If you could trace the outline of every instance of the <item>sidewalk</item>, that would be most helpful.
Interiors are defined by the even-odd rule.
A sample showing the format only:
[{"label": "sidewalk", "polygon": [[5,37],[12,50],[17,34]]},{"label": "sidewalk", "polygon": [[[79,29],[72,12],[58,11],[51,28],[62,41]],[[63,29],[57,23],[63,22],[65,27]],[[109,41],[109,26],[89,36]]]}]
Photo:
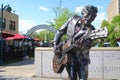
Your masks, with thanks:
[{"label": "sidewalk", "polygon": [[42,78],[38,78],[34,77],[35,73],[34,59],[28,59],[30,60],[25,60],[11,64],[10,64],[6,66],[0,66],[0,80],[62,80],[60,79],[54,79]]},{"label": "sidewalk", "polygon": [[[35,70],[34,59],[27,59],[29,60],[25,60],[11,64],[4,66],[0,66],[0,80],[65,80],[63,79],[57,79],[43,78],[34,77],[35,75]],[[100,79],[88,79],[91,80],[102,80]],[[107,80],[109,79],[105,79],[103,80]]]}]

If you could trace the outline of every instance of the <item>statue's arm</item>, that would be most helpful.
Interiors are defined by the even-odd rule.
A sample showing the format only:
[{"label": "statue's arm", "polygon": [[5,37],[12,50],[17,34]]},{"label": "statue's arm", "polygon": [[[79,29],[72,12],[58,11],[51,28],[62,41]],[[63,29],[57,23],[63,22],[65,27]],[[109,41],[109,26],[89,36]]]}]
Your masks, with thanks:
[{"label": "statue's arm", "polygon": [[71,19],[70,19],[65,23],[64,23],[60,29],[59,29],[55,35],[54,40],[53,41],[57,44],[59,44],[60,40],[61,42],[61,37],[67,32],[67,28],[69,23]]}]

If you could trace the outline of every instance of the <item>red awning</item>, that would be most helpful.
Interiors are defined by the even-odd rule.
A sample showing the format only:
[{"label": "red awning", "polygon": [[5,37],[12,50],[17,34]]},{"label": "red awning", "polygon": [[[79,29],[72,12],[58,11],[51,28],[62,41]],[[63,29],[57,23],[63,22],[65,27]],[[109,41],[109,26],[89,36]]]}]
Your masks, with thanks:
[{"label": "red awning", "polygon": [[9,37],[5,38],[5,40],[13,40],[15,38],[13,37]]},{"label": "red awning", "polygon": [[33,40],[38,41],[39,41],[39,38],[34,38],[33,36]]},{"label": "red awning", "polygon": [[7,37],[6,40],[16,40],[23,39],[27,38],[27,37],[20,34],[16,34],[12,37]]},{"label": "red awning", "polygon": [[20,34],[15,34],[14,39],[22,39],[27,38],[27,37]]},{"label": "red awning", "polygon": [[2,38],[13,37],[14,37],[14,34],[8,32],[2,31]]}]

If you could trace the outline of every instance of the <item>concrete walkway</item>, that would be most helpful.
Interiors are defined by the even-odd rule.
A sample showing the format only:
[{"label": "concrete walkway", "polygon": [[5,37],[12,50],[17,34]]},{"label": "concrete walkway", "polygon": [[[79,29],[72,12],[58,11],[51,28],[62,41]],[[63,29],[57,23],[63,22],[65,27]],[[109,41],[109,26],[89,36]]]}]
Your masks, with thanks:
[{"label": "concrete walkway", "polygon": [[[34,77],[35,75],[35,70],[34,59],[27,59],[29,60],[25,60],[11,64],[4,66],[0,66],[0,80],[65,80],[63,79],[57,79],[43,78]],[[88,79],[91,80],[101,80],[103,79]],[[103,80],[108,80],[109,79],[105,79]]]},{"label": "concrete walkway", "polygon": [[61,79],[54,79],[44,78],[40,78],[34,77],[35,73],[35,70],[34,59],[27,59],[29,60],[25,60],[11,64],[4,66],[0,66],[0,80],[63,80]]}]

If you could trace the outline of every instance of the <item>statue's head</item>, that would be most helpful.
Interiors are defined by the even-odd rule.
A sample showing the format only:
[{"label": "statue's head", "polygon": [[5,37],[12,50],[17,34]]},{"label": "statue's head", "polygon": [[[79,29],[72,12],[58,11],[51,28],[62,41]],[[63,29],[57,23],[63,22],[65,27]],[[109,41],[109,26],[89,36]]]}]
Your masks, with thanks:
[{"label": "statue's head", "polygon": [[98,10],[97,7],[96,7],[92,5],[87,5],[89,6],[84,6],[81,12],[82,16],[85,21],[85,24],[91,24],[93,20],[94,20],[97,15]]}]

